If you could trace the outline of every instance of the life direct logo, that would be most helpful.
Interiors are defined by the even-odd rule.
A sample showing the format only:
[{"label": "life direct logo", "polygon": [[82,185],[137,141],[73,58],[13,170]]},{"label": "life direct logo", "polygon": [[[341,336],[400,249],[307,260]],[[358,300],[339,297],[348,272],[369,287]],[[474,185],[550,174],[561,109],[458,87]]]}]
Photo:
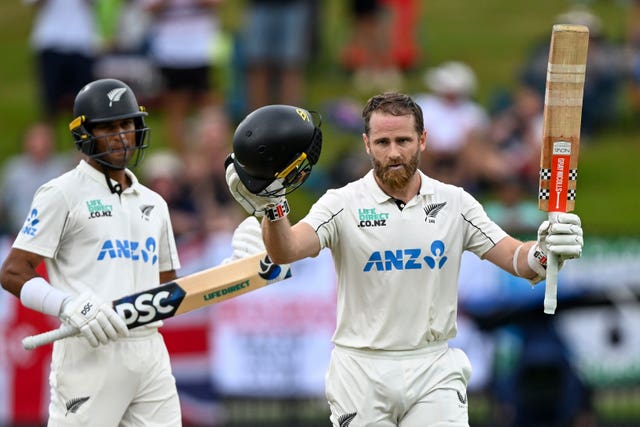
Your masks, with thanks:
[{"label": "life direct logo", "polygon": [[386,226],[386,223],[389,217],[389,213],[377,213],[375,208],[359,208],[358,211],[359,222],[358,223],[358,227],[379,227]]},{"label": "life direct logo", "polygon": [[133,261],[140,261],[147,263],[155,264],[158,260],[157,249],[157,243],[153,237],[148,237],[143,244],[136,241],[132,241],[125,239],[122,240],[118,239],[107,240],[103,243],[98,255],[97,261],[102,261],[106,259],[130,259]]},{"label": "life direct logo", "polygon": [[430,270],[438,269],[442,269],[448,259],[445,253],[445,244],[440,240],[435,240],[430,246],[430,254],[423,257],[421,248],[399,249],[381,251],[376,251],[371,254],[363,269],[363,272],[368,272],[373,270],[378,271],[407,270],[422,269],[425,263]]}]

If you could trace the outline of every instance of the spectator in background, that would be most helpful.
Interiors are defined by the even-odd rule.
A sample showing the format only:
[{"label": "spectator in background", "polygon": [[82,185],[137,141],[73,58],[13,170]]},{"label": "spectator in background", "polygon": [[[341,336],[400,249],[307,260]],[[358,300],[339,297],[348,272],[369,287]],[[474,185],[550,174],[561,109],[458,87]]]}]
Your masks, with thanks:
[{"label": "spectator in background", "polygon": [[188,182],[192,192],[197,195],[194,199],[201,216],[203,226],[207,233],[212,234],[232,232],[234,227],[245,217],[232,198],[228,190],[223,167],[226,156],[232,149],[230,145],[232,135],[231,124],[226,112],[219,108],[211,108],[202,111],[197,118],[190,139],[191,145],[185,159],[186,163],[185,178]]},{"label": "spectator in background", "polygon": [[543,99],[538,92],[529,87],[523,86],[516,89],[506,105],[492,115],[490,128],[487,140],[489,148],[482,160],[482,179],[490,185],[496,183],[502,188],[501,180],[511,181],[515,177],[519,182],[523,191],[535,194],[538,189],[538,184],[540,160],[540,148],[542,141],[543,111]]},{"label": "spectator in background", "polygon": [[148,156],[143,166],[142,173],[147,186],[162,196],[168,206],[175,238],[178,244],[202,233],[202,222],[198,213],[192,192],[185,178],[185,168],[180,156],[170,151],[157,151]]},{"label": "spectator in background", "polygon": [[[583,136],[588,136],[613,123],[620,118],[620,110],[618,106],[621,85],[624,77],[624,62],[621,49],[608,40],[603,32],[601,19],[585,6],[579,5],[556,17],[555,23],[587,25],[590,33],[586,70],[581,127]],[[549,43],[547,37],[532,49],[531,53],[523,65],[520,76],[520,83],[533,88],[544,97],[549,49]]]},{"label": "spectator in background", "polygon": [[244,37],[245,61],[247,68],[247,83],[248,107],[251,111],[268,104],[277,104],[300,105],[304,96],[304,71],[309,58],[309,53],[311,32],[309,28],[310,18],[310,4],[305,0],[248,0],[245,12]]},{"label": "spectator in background", "polygon": [[149,47],[151,58],[160,71],[163,79],[163,102],[168,128],[168,146],[177,153],[184,154],[186,150],[187,122],[194,104],[198,110],[220,103],[212,90],[212,77],[213,53],[219,40],[220,32],[217,8],[223,0],[140,0],[151,15]]},{"label": "spectator in background", "polygon": [[402,83],[402,75],[393,62],[391,47],[392,39],[392,24],[390,15],[391,10],[384,0],[353,0],[348,2],[349,16],[350,39],[341,52],[340,61],[343,67],[353,73],[353,81],[356,88],[361,91],[380,89],[398,88]]},{"label": "spectator in background", "polygon": [[7,229],[3,231],[15,236],[21,229],[29,210],[34,193],[44,183],[70,169],[74,160],[71,155],[55,153],[55,140],[53,128],[48,124],[43,122],[34,124],[28,128],[24,136],[22,144],[22,152],[18,155],[8,159],[3,167],[0,183],[0,212]]},{"label": "spectator in background", "polygon": [[485,210],[488,216],[505,230],[511,234],[519,236],[525,236],[535,234],[538,227],[546,218],[546,215],[538,209],[537,200],[529,191],[521,176],[513,175],[515,176],[506,177],[496,183],[494,188],[493,197],[485,202]]},{"label": "spectator in background", "polygon": [[37,9],[31,32],[30,42],[35,58],[35,68],[40,94],[40,104],[43,109],[42,120],[52,123],[63,113],[70,110],[76,94],[82,87],[93,79],[93,65],[97,54],[98,44],[98,36],[95,24],[93,2],[89,0],[23,0],[24,4],[34,5]]},{"label": "spectator in background", "polygon": [[160,73],[148,54],[149,31],[151,19],[150,14],[140,0],[100,0],[96,5],[96,18],[101,41],[101,52],[94,67],[95,78],[116,78],[128,84],[135,92],[141,103],[152,104],[158,99],[163,88]]},{"label": "spectator in background", "polygon": [[423,80],[430,92],[416,95],[415,100],[422,110],[427,131],[427,149],[421,154],[421,169],[429,171],[434,178],[456,185],[467,186],[476,181],[477,161],[483,159],[476,142],[485,136],[489,126],[489,116],[485,109],[472,98],[475,93],[477,84],[475,74],[469,66],[461,62],[451,61],[426,71]]}]

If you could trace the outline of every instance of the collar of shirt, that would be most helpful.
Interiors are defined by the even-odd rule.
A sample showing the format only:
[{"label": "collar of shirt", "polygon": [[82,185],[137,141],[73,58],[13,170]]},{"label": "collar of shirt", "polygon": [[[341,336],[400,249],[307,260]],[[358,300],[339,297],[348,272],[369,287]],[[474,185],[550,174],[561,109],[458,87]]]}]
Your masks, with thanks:
[{"label": "collar of shirt", "polygon": [[[92,167],[89,163],[84,160],[80,160],[80,162],[77,167],[78,170],[98,182],[106,188],[109,189],[105,179],[105,175],[100,171]],[[131,184],[128,188],[123,191],[123,193],[135,193],[139,192],[139,182],[137,178],[129,169],[125,169],[125,174],[130,178]],[[111,179],[113,185],[119,184],[115,180]]]}]

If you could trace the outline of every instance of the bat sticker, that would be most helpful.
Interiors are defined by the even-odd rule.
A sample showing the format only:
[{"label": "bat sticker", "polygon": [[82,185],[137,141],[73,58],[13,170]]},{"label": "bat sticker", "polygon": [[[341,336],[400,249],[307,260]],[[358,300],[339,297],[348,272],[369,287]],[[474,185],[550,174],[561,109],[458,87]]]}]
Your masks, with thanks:
[{"label": "bat sticker", "polygon": [[113,308],[125,321],[125,322],[130,329],[155,321],[164,319],[173,316],[185,297],[186,293],[176,282],[170,282],[155,288],[143,291],[139,293],[127,296],[113,301]]}]

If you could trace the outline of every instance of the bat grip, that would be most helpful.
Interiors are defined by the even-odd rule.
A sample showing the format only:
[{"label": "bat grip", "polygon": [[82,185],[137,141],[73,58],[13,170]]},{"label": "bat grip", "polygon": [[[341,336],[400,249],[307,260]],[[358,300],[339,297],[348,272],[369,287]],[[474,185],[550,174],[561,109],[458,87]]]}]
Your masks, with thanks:
[{"label": "bat grip", "polygon": [[[558,269],[558,256],[547,249],[547,259],[546,278],[544,304],[544,313],[549,314],[554,314],[557,306],[557,291]],[[548,218],[550,226],[557,222],[558,212],[550,212]]]},{"label": "bat grip", "polygon": [[73,326],[63,325],[56,329],[26,337],[22,341],[23,347],[28,350],[31,350],[58,340],[78,334],[79,330]]}]

